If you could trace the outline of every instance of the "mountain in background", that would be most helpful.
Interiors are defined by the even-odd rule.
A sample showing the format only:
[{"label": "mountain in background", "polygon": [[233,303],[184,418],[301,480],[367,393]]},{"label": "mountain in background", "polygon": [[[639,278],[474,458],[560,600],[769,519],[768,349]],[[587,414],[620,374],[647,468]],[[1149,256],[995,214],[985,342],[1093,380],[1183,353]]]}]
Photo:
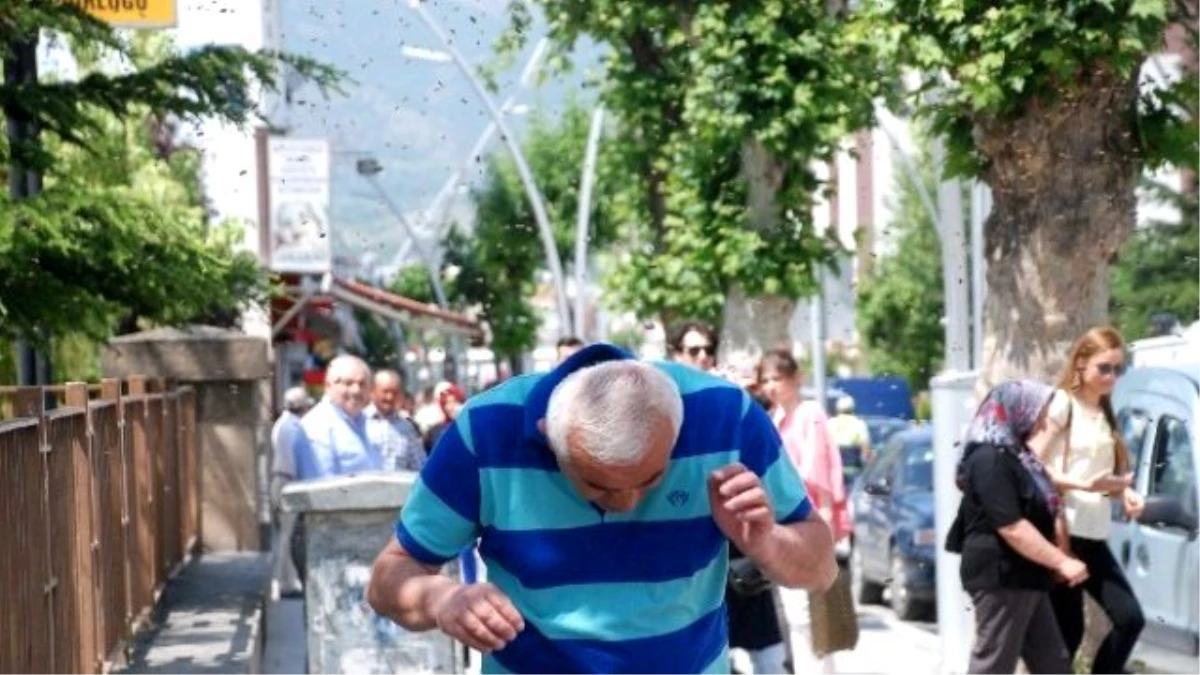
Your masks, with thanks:
[{"label": "mountain in background", "polygon": [[[351,81],[344,84],[345,95],[325,101],[314,88],[301,86],[288,92],[288,105],[276,119],[290,136],[329,139],[332,153],[330,226],[336,258],[389,265],[405,240],[404,231],[364,178],[357,174],[355,161],[365,156],[375,157],[384,168],[377,180],[414,223],[447,178],[463,163],[491,118],[465,76],[453,63],[410,58],[401,51],[405,46],[441,52],[442,46],[407,4],[390,0],[287,0],[278,4],[280,49],[317,58],[345,71]],[[495,62],[493,45],[509,23],[506,0],[444,0],[424,3],[453,38],[458,49],[476,67]],[[550,118],[560,112],[573,91],[580,100],[593,100],[595,91],[584,87],[585,65],[598,63],[598,50],[585,48],[572,73],[535,85],[520,94],[517,101]],[[492,96],[498,105],[517,89],[519,76],[544,28],[538,21],[524,51],[496,79],[500,89]],[[472,216],[465,189],[455,195],[451,217],[468,223]],[[519,137],[523,126],[521,115],[506,119]],[[476,180],[483,174],[484,162],[479,162],[467,180]],[[506,152],[498,134],[488,151]],[[435,238],[425,229],[421,235],[432,250]],[[416,262],[415,249],[410,249],[409,262]]]}]

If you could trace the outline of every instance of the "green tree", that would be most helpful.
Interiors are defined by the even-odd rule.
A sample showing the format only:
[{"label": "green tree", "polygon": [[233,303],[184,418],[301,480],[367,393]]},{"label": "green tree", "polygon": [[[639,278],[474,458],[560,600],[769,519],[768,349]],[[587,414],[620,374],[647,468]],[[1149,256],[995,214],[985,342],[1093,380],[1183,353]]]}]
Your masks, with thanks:
[{"label": "green tree", "polygon": [[[687,314],[723,324],[722,344],[732,348],[775,345],[787,340],[787,325],[798,296],[812,292],[815,266],[832,262],[835,244],[815,233],[810,215],[819,184],[813,164],[832,159],[845,135],[871,122],[873,100],[886,87],[869,41],[845,29],[843,3],[820,0],[762,0],[753,3],[703,2],[672,3],[613,0],[539,0],[553,43],[566,52],[583,36],[606,46],[601,96],[618,121],[617,160],[623,175],[614,204],[627,244],[608,286],[620,303],[645,319],[655,315],[667,322]],[[519,8],[512,37],[518,36],[529,17]]]},{"label": "green tree", "polygon": [[940,366],[943,357],[944,331],[941,321],[944,314],[944,296],[940,242],[935,225],[923,203],[914,180],[919,180],[930,195],[936,191],[936,176],[926,148],[915,162],[917,177],[901,171],[895,177],[897,199],[894,218],[889,226],[888,237],[896,243],[894,249],[877,262],[872,277],[860,284],[856,301],[856,313],[860,334],[866,344],[870,369],[875,374],[895,374],[906,378],[913,392],[928,389],[930,379]]},{"label": "green tree", "polygon": [[[236,47],[205,47],[182,55],[157,38],[142,35],[126,38],[67,3],[0,0],[0,52],[8,57],[16,44],[48,31],[63,38],[80,61],[83,71],[75,81],[4,82],[0,89],[0,104],[8,118],[30,121],[41,131],[36,138],[15,147],[3,146],[0,159],[43,174],[45,187],[39,195],[16,202],[6,195],[0,198],[0,337],[36,337],[38,328],[57,334],[79,333],[97,341],[111,336],[117,321],[174,324],[225,313],[266,290],[265,278],[252,255],[238,252],[240,233],[223,225],[209,226],[202,201],[197,156],[178,147],[170,130],[175,123],[214,118],[241,125],[252,119],[251,87],[275,85],[277,68],[284,63],[328,89],[338,74],[310,60],[250,51]],[[116,74],[98,64],[116,60],[134,66]]]},{"label": "green tree", "polygon": [[1199,265],[1197,253],[1200,248],[1200,212],[1195,191],[1181,192],[1160,184],[1151,184],[1150,191],[1160,200],[1172,204],[1179,209],[1180,217],[1177,222],[1154,222],[1134,233],[1122,248],[1118,261],[1112,268],[1112,294],[1110,306],[1113,322],[1129,341],[1149,336],[1152,316],[1161,313],[1171,314],[1186,325],[1200,318],[1200,284],[1196,271]]},{"label": "green tree", "polygon": [[991,187],[995,203],[985,228],[988,292],[985,309],[983,384],[1021,375],[1050,376],[1059,369],[1068,343],[1092,324],[1106,321],[1109,296],[1108,264],[1134,230],[1137,185],[1142,171],[1170,164],[1181,167],[1196,160],[1197,145],[1195,68],[1169,90],[1153,93],[1138,84],[1149,55],[1163,49],[1166,29],[1175,21],[1185,27],[1195,45],[1195,3],[1167,0],[1030,0],[990,1],[868,0],[858,18],[897,65],[927,73],[917,106],[947,143],[949,173],[980,178]]}]

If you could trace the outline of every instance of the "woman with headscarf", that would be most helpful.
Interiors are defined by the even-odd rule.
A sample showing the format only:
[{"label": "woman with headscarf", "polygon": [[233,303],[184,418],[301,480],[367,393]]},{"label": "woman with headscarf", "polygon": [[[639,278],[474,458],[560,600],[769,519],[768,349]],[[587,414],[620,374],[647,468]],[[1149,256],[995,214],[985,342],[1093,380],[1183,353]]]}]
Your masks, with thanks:
[{"label": "woman with headscarf", "polygon": [[459,386],[451,382],[443,381],[436,386],[434,392],[434,398],[444,417],[444,420],[430,429],[425,436],[425,444],[427,453],[433,451],[442,435],[455,421],[459,411],[465,403],[466,395]]},{"label": "woman with headscarf", "polygon": [[1014,673],[1019,657],[1031,673],[1069,673],[1073,669],[1049,599],[1056,578],[1074,587],[1087,579],[1087,566],[1056,547],[1056,527],[1061,527],[1061,501],[1048,473],[1025,443],[1045,422],[1046,409],[1053,393],[1052,387],[1033,381],[1016,381],[999,385],[987,393],[967,431],[963,454],[956,471],[956,480],[963,493],[959,511],[947,541],[947,550],[961,553],[960,578],[976,609],[976,638],[967,671],[971,673]]}]

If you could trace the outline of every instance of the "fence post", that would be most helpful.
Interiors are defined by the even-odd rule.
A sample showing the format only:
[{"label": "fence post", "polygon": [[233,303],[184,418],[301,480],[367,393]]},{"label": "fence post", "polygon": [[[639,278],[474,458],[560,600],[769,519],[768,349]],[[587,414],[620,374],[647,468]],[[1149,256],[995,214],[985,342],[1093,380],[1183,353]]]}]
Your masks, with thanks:
[{"label": "fence post", "polygon": [[102,582],[104,566],[101,557],[100,542],[101,524],[100,520],[99,493],[102,483],[99,479],[100,464],[95,436],[95,426],[89,399],[88,385],[84,382],[68,382],[65,387],[64,403],[68,407],[82,408],[85,422],[85,449],[87,466],[90,537],[88,543],[92,565],[91,586],[83,591],[92,595],[90,625],[95,653],[88,656],[93,660],[92,665],[96,673],[102,671],[105,655],[104,605],[106,598]]},{"label": "fence post", "polygon": [[[114,378],[104,378],[100,385],[100,399],[113,402],[115,406],[117,423],[117,454],[115,466],[119,474],[119,480],[112,480],[112,467],[110,467],[108,490],[119,490],[117,499],[113,500],[120,508],[120,550],[111,551],[110,554],[120,559],[122,586],[120,596],[116,600],[122,603],[121,610],[121,627],[118,633],[118,642],[127,642],[132,635],[130,631],[134,615],[130,562],[130,549],[131,545],[129,487],[131,482],[129,474],[130,452],[126,430],[125,405],[122,399],[122,381]],[[116,645],[106,645],[106,649],[112,649]]]}]

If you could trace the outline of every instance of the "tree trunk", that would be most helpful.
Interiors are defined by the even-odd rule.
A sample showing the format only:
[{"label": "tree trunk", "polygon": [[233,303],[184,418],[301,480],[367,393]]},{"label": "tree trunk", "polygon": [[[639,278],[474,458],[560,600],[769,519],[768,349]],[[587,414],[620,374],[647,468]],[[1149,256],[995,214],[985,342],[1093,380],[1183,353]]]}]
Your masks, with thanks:
[{"label": "tree trunk", "polygon": [[[723,311],[719,360],[723,363],[736,356],[746,356],[756,359],[766,350],[781,347],[791,349],[789,325],[797,303],[795,299],[772,295],[748,297],[739,285],[727,290]],[[769,231],[780,226],[782,210],[777,202],[777,196],[787,170],[787,164],[767,151],[757,140],[751,140],[744,145],[742,155],[742,174],[748,185],[748,227],[762,231]]]},{"label": "tree trunk", "polygon": [[984,178],[993,190],[994,206],[985,228],[988,294],[985,302],[982,389],[1013,377],[1056,378],[1071,342],[1090,327],[1107,321],[1108,264],[1136,226],[1136,187],[1141,168],[1131,123],[1137,93],[1136,78],[1120,78],[1104,69],[1081,78],[1076,91],[1052,102],[1033,102],[1023,116],[1000,123],[979,123],[976,130],[979,148],[991,162]]}]

